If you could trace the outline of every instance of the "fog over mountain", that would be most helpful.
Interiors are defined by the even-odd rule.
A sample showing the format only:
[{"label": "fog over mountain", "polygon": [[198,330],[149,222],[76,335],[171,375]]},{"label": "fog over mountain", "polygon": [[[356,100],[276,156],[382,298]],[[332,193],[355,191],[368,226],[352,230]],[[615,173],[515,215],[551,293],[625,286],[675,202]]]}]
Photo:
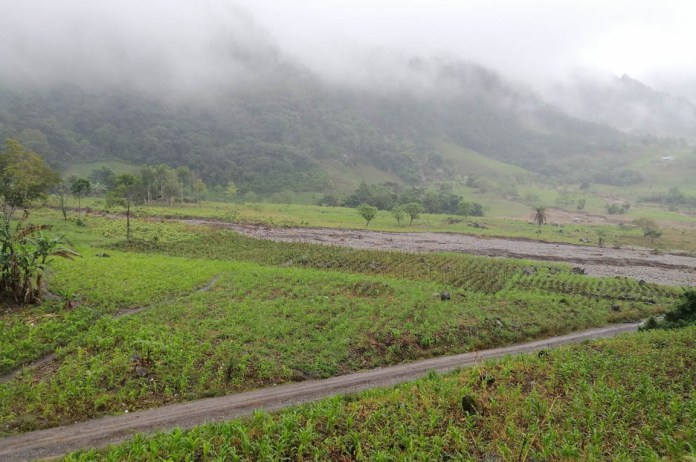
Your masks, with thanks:
[{"label": "fog over mountain", "polygon": [[[656,6],[648,2],[541,2],[530,4],[503,2],[408,1],[404,2],[324,1],[289,2],[204,0],[95,2],[84,0],[26,0],[5,9],[0,19],[0,137],[15,137],[57,166],[111,157],[139,164],[163,162],[195,168],[212,184],[225,184],[229,179],[260,192],[333,188],[332,170],[365,164],[407,182],[423,182],[442,169],[441,146],[457,146],[546,175],[581,177],[614,169],[627,154],[633,138],[616,130],[645,130],[660,135],[687,136],[692,126],[691,102],[648,88],[636,79],[659,76],[659,83],[677,88],[696,66],[676,45],[694,35],[686,20],[693,7],[672,1]],[[658,108],[660,116],[642,113],[630,100],[637,97],[650,112]],[[594,172],[586,156],[601,155],[604,163]],[[611,94],[612,106],[600,107],[595,104],[601,94]],[[579,68],[588,80],[575,80]],[[632,80],[612,77],[628,72]]]},{"label": "fog over mountain", "polygon": [[246,10],[224,1],[181,2],[155,1],[96,2],[69,0],[58,5],[51,1],[31,0],[18,4],[0,18],[0,25],[7,38],[0,46],[0,78],[14,84],[38,84],[69,83],[87,88],[96,89],[118,86],[153,92],[195,94],[257,82],[276,64],[279,52],[272,38]]},{"label": "fog over mountain", "polygon": [[562,83],[548,89],[547,96],[551,102],[562,108],[568,113],[583,119],[605,124],[628,132],[653,134],[660,136],[685,137],[692,138],[696,137],[696,105],[685,97],[658,91],[643,83],[625,74],[619,78],[600,79],[589,77],[579,77],[571,83]]},{"label": "fog over mountain", "polygon": [[4,80],[47,82],[59,80],[94,84],[127,83],[152,87],[216,86],[246,80],[251,69],[255,76],[267,61],[279,53],[310,68],[317,75],[337,80],[358,81],[372,85],[379,78],[388,86],[398,70],[372,66],[390,54],[463,60],[478,63],[518,81],[529,82],[539,89],[581,69],[602,76],[627,74],[650,85],[661,82],[685,82],[696,74],[696,59],[684,50],[684,44],[696,42],[696,33],[688,20],[696,15],[696,7],[689,2],[669,1],[660,3],[622,0],[607,3],[598,0],[549,2],[468,1],[345,1],[201,0],[96,2],[85,0],[26,0],[4,9],[0,21],[3,39],[0,43],[0,74]]}]

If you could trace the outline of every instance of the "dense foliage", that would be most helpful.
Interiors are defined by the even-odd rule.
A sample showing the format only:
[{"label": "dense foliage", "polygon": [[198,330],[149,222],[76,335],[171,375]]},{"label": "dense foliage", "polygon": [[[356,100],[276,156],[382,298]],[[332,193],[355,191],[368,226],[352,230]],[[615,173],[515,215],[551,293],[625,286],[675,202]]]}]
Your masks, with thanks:
[{"label": "dense foliage", "polygon": [[671,329],[684,327],[690,325],[696,325],[696,289],[687,289],[676,303],[673,309],[665,314],[663,318],[659,321],[654,318],[650,318],[644,327],[644,330],[658,329]]},{"label": "dense foliage", "polygon": [[480,203],[464,201],[462,197],[452,193],[451,185],[443,184],[436,188],[426,189],[413,187],[407,188],[394,183],[386,183],[375,185],[369,185],[362,181],[357,190],[342,201],[332,196],[325,196],[319,203],[323,205],[344,205],[350,207],[357,207],[363,204],[368,204],[382,210],[393,210],[398,207],[404,208],[408,204],[417,204],[421,207],[418,213],[451,214],[469,216],[485,216],[484,208]]},{"label": "dense foliage", "polygon": [[7,138],[4,148],[0,153],[0,204],[5,219],[9,221],[15,209],[28,206],[31,201],[45,196],[49,188],[59,183],[60,179],[59,175],[49,167],[39,155],[25,148],[18,141]]},{"label": "dense foliage", "polygon": [[27,222],[28,214],[26,213],[18,220],[13,221],[0,214],[0,302],[7,301],[18,303],[33,303],[40,302],[42,298],[43,284],[48,264],[51,258],[57,256],[70,259],[77,254],[64,246],[60,237],[48,237],[43,232],[51,227],[47,225],[33,225]]}]

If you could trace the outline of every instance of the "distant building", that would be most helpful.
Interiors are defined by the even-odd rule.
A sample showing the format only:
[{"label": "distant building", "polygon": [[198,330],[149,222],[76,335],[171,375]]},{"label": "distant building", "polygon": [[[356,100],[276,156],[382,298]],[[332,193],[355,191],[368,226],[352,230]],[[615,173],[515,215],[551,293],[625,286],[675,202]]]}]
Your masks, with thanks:
[{"label": "distant building", "polygon": [[672,162],[674,159],[674,157],[672,156],[664,156],[660,159],[664,162]]}]

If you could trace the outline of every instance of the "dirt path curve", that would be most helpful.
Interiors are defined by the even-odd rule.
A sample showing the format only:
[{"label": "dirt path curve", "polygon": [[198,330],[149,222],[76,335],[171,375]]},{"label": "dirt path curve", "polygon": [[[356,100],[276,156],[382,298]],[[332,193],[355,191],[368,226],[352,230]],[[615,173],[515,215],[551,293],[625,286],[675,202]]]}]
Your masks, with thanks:
[{"label": "dirt path curve", "polygon": [[82,448],[101,447],[127,439],[137,432],[161,431],[177,427],[187,428],[207,422],[227,420],[250,414],[257,409],[272,411],[338,394],[352,393],[370,388],[389,386],[418,378],[431,371],[446,372],[457,368],[475,365],[482,360],[504,356],[527,353],[590,339],[611,337],[621,333],[635,331],[639,323],[614,325],[506,347],[431,359],[372,370],[321,380],[314,380],[289,384],[215,398],[210,398],[127,414],[106,417],[57,428],[38,431],[0,439],[0,460],[8,462],[54,457]]},{"label": "dirt path curve", "polygon": [[653,254],[650,249],[631,247],[617,249],[516,239],[480,237],[461,234],[424,232],[420,233],[402,233],[323,228],[275,228],[264,226],[200,220],[181,220],[186,223],[217,226],[233,230],[252,237],[277,241],[315,243],[366,249],[396,250],[416,252],[456,252],[495,257],[519,258],[542,261],[564,262],[583,267],[589,275],[606,277],[621,276],[667,285],[696,286],[696,258],[687,256],[667,253],[658,255]]}]

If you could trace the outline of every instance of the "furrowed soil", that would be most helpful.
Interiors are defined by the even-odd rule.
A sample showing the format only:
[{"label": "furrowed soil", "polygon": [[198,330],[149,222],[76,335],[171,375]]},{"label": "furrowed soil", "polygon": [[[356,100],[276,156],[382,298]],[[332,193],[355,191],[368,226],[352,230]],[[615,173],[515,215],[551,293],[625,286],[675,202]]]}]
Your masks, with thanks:
[{"label": "furrowed soil", "polygon": [[588,275],[602,277],[621,276],[658,284],[680,286],[696,286],[696,257],[670,253],[655,254],[651,249],[632,247],[613,248],[554,243],[517,239],[481,237],[459,234],[421,232],[417,233],[402,233],[322,228],[283,228],[202,220],[181,220],[187,224],[209,225],[232,230],[251,237],[284,242],[298,242],[340,246],[371,250],[395,250],[411,252],[452,252],[494,257],[517,258],[540,261],[563,262],[583,268]]}]

